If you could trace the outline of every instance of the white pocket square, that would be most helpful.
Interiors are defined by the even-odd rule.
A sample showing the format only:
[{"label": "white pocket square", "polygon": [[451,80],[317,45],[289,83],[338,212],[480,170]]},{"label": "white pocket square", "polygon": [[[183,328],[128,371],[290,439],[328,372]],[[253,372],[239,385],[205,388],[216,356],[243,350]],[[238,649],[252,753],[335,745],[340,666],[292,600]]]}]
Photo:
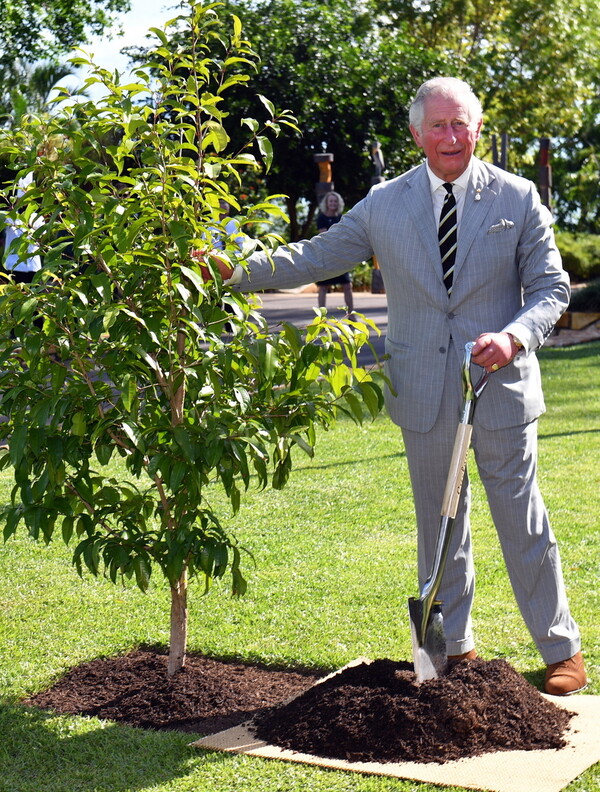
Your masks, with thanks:
[{"label": "white pocket square", "polygon": [[490,226],[487,232],[488,234],[501,232],[505,230],[511,229],[514,225],[513,221],[502,218],[496,223]]}]

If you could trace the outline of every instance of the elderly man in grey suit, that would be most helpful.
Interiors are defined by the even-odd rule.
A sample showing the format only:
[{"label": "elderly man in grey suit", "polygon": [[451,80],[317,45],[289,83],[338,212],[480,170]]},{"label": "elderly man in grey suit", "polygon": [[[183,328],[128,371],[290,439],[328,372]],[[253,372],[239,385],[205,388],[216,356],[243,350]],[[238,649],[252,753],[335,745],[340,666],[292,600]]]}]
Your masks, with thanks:
[{"label": "elderly man in grey suit", "polygon": [[[538,417],[545,410],[536,350],[542,345],[569,301],[569,283],[555,244],[550,217],[532,184],[473,157],[482,124],[481,104],[466,83],[453,78],[437,78],[422,84],[410,109],[410,129],[416,143],[423,150],[427,161],[397,178],[377,185],[326,234],[276,250],[274,271],[261,254],[250,257],[247,272],[238,267],[230,280],[245,291],[290,287],[329,278],[348,270],[351,263],[377,256],[388,296],[387,373],[395,391],[387,393],[387,407],[392,420],[401,427],[414,495],[418,529],[419,578],[422,585],[431,567],[440,511],[462,399],[461,358],[466,341],[475,340],[472,361],[493,374],[475,414],[472,445],[518,606],[546,666],[545,691],[559,696],[582,690],[587,684],[577,627],[569,612],[559,553],[536,479]],[[470,616],[474,592],[474,571],[469,520],[470,488],[466,479],[439,596],[444,603],[444,623],[450,664],[476,656]],[[439,234],[440,215],[446,228]],[[221,274],[232,275],[225,265]]]}]

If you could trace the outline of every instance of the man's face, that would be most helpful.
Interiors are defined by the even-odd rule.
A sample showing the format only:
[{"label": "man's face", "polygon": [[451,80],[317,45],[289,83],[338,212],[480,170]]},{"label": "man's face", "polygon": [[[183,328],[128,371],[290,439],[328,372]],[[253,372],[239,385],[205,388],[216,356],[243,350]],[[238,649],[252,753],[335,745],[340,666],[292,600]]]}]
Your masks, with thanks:
[{"label": "man's face", "polygon": [[421,132],[411,125],[410,129],[416,143],[423,151],[433,172],[447,183],[457,179],[467,168],[480,135],[482,120],[470,120],[468,107],[465,101],[458,97],[446,97],[439,95],[434,95],[425,100],[423,121]]}]

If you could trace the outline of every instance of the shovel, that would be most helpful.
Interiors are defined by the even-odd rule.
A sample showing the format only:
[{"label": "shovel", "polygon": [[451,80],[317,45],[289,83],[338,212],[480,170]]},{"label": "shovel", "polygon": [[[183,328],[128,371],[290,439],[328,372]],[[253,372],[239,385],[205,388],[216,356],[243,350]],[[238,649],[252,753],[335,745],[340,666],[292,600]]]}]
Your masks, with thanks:
[{"label": "shovel", "polygon": [[447,664],[446,644],[443,623],[441,603],[436,598],[443,575],[461,490],[472,431],[473,415],[476,403],[487,383],[489,375],[486,371],[475,385],[471,377],[471,356],[474,342],[469,342],[465,346],[462,374],[464,393],[464,401],[461,418],[457,429],[443,501],[432,569],[422,588],[419,598],[410,597],[408,603],[413,651],[414,666],[418,682],[438,677],[445,672]]}]

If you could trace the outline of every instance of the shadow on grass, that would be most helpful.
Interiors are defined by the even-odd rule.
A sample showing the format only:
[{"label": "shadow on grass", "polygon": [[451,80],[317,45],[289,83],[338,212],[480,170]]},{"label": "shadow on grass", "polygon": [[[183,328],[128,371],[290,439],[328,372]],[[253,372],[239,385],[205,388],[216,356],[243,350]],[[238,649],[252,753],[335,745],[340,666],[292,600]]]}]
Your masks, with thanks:
[{"label": "shadow on grass", "polygon": [[[403,450],[385,455],[379,455],[368,457],[361,455],[359,449],[355,457],[331,462],[326,464],[316,464],[311,461],[304,464],[303,463],[295,464],[293,469],[294,474],[302,471],[310,473],[314,471],[348,467],[355,467],[360,465],[369,467],[373,463],[377,463],[386,460],[394,460],[404,458],[406,453]],[[400,435],[398,435],[398,444],[400,441]]]},{"label": "shadow on grass", "polygon": [[543,693],[543,688],[545,673],[545,667],[541,667],[537,670],[531,671],[520,672],[525,679],[534,687],[541,693]]},{"label": "shadow on grass", "polygon": [[600,341],[592,341],[581,343],[570,346],[560,347],[545,347],[536,351],[536,355],[542,360],[554,361],[559,359],[576,360],[584,359],[590,357],[598,357],[600,353]]},{"label": "shadow on grass", "polygon": [[[198,764],[199,752],[188,746],[195,735],[172,732],[156,732],[138,729],[97,720],[58,715],[41,710],[13,705],[0,705],[0,766],[2,770],[1,789],[22,792],[116,792],[154,787],[189,775]],[[221,753],[201,756],[202,763],[221,764],[225,757]]]}]

